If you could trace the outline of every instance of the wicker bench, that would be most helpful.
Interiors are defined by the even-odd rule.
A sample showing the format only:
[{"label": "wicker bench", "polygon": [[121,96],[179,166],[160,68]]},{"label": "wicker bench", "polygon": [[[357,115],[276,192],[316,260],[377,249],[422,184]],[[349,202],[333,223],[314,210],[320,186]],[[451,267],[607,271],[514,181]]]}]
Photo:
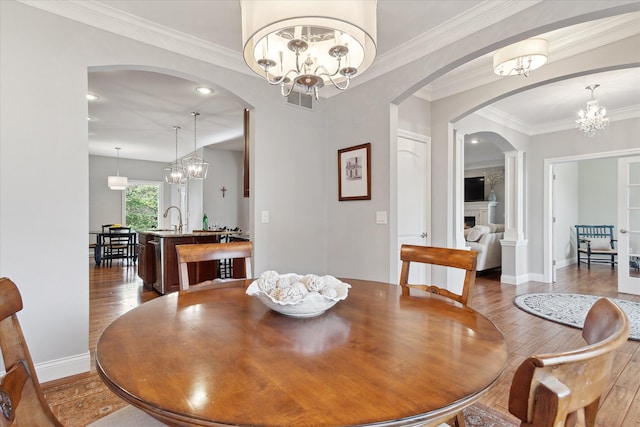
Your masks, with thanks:
[{"label": "wicker bench", "polygon": [[613,233],[614,225],[576,225],[577,251],[577,263],[579,268],[581,263],[586,263],[590,269],[591,263],[600,263],[611,264],[611,268],[614,268],[617,262],[617,250]]}]

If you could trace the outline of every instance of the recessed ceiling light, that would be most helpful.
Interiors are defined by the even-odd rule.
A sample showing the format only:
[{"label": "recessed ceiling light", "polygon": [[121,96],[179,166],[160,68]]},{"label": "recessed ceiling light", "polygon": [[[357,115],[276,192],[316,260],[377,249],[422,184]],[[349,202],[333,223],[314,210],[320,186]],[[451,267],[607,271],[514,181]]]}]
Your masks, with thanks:
[{"label": "recessed ceiling light", "polygon": [[89,100],[91,101],[99,99],[99,96],[95,95],[96,94],[87,93],[87,100]]},{"label": "recessed ceiling light", "polygon": [[195,89],[195,90],[201,94],[206,95],[213,93],[213,90],[207,87],[199,87]]},{"label": "recessed ceiling light", "polygon": [[479,141],[478,140],[474,138],[475,139],[471,139],[470,143],[473,144],[477,144]]}]

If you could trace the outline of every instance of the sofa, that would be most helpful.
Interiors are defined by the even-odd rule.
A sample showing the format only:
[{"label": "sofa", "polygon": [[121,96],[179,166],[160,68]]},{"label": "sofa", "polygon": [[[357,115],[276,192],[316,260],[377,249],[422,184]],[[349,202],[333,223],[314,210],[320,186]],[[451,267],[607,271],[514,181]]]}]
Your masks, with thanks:
[{"label": "sofa", "polygon": [[464,234],[466,242],[466,246],[472,250],[478,252],[477,261],[477,271],[482,271],[494,268],[501,267],[501,246],[500,241],[504,236],[504,224],[489,224],[485,225],[477,225],[473,227],[465,229]]}]

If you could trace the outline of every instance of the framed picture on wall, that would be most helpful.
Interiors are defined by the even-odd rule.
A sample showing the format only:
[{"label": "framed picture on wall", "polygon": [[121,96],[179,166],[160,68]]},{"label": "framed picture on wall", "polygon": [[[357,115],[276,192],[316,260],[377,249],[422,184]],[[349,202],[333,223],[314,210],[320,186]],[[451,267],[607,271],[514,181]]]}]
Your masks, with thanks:
[{"label": "framed picture on wall", "polygon": [[367,143],[361,145],[345,148],[338,150],[338,185],[339,201],[364,200],[371,200],[371,144]]}]

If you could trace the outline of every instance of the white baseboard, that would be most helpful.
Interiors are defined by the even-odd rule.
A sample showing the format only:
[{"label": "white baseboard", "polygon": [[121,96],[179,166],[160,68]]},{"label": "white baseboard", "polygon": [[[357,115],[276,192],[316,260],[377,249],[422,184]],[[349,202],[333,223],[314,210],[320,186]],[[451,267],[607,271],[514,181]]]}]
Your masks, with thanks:
[{"label": "white baseboard", "polygon": [[571,257],[573,258],[568,258],[563,260],[557,261],[556,262],[556,268],[562,268],[576,263],[576,261],[575,257]]},{"label": "white baseboard", "polygon": [[90,353],[87,351],[86,353],[41,363],[35,365],[36,370],[39,382],[43,383],[54,380],[90,371],[91,367],[91,360]]},{"label": "white baseboard", "polygon": [[529,275],[527,274],[517,276],[509,275],[502,274],[500,278],[500,282],[505,284],[514,285],[519,285],[525,283],[529,281]]}]

